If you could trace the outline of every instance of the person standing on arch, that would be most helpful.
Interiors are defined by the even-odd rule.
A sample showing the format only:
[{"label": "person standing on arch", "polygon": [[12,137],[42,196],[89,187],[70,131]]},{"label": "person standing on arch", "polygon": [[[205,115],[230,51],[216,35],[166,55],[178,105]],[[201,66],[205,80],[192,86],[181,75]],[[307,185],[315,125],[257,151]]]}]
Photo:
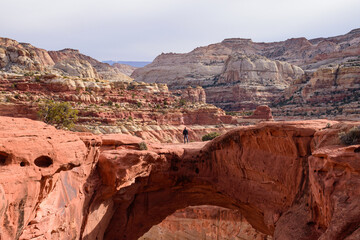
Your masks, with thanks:
[{"label": "person standing on arch", "polygon": [[184,145],[187,141],[187,144],[189,142],[188,135],[188,129],[187,131],[186,126],[183,131],[184,141]]}]

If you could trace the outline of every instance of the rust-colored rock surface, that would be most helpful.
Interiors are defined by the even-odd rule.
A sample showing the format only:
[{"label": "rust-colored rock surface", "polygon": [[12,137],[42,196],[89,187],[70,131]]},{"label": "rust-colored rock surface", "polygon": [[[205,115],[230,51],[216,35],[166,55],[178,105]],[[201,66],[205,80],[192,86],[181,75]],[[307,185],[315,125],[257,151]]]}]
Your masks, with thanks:
[{"label": "rust-colored rock surface", "polygon": [[41,122],[34,121],[27,119],[19,119],[0,117],[0,209],[0,239],[75,239],[79,237],[86,206],[93,191],[89,177],[94,169],[97,160],[99,140],[92,136],[77,136],[76,134],[58,130]]},{"label": "rust-colored rock surface", "polygon": [[188,88],[182,91],[182,93],[181,97],[186,101],[204,103],[206,103],[206,95],[205,90],[201,87],[199,87],[193,88],[189,86]]},{"label": "rust-colored rock surface", "polygon": [[[359,193],[359,161],[360,145],[344,146],[340,145],[338,134],[360,124],[359,122],[340,122],[324,120],[289,122],[264,122],[255,126],[239,127],[207,143],[173,144],[141,143],[141,139],[125,135],[105,135],[100,139],[91,134],[78,134],[57,130],[42,123],[29,120],[0,117],[0,159],[1,197],[0,208],[1,238],[9,239],[138,239],[150,229],[178,210],[191,206],[208,205],[217,206],[237,211],[257,230],[276,239],[358,239],[360,230]],[[101,154],[97,151],[102,143]]]},{"label": "rust-colored rock surface", "polygon": [[260,119],[269,120],[273,120],[273,118],[270,107],[269,107],[266,105],[263,105],[256,107],[256,109],[252,115],[245,118],[254,119]]}]

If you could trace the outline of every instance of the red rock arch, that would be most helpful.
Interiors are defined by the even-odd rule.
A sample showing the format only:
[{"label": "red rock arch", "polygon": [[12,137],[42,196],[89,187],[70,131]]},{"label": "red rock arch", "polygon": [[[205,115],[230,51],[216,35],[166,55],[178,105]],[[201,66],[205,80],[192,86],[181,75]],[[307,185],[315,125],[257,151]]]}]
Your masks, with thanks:
[{"label": "red rock arch", "polygon": [[[151,148],[147,151],[112,150],[104,151],[98,162],[104,185],[92,207],[95,210],[101,202],[108,201],[112,202],[100,225],[105,226],[104,231],[99,229],[85,230],[83,235],[84,239],[90,239],[103,234],[104,239],[136,239],[174,212],[179,209],[195,205],[212,205],[235,209],[239,209],[246,219],[258,230],[273,236],[276,224],[280,217],[298,202],[301,203],[301,197],[304,193],[307,172],[306,168],[307,158],[310,154],[310,143],[316,130],[308,128],[289,125],[269,125],[235,130],[211,142],[202,148],[178,149]],[[306,216],[301,219],[300,224],[306,224]]]}]

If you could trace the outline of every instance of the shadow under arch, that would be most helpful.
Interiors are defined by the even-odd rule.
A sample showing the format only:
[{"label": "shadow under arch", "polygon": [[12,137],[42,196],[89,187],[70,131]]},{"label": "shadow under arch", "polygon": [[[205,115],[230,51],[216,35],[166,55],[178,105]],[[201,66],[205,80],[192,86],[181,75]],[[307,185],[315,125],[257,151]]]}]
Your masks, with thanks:
[{"label": "shadow under arch", "polygon": [[[169,186],[165,186],[166,182],[162,181],[163,177],[157,176],[153,180],[151,176],[147,178],[140,179],[136,182],[137,187],[133,186],[129,188],[137,188],[136,193],[128,204],[125,202],[126,196],[119,195],[113,198],[117,208],[107,228],[104,239],[137,239],[149,231],[151,227],[160,223],[168,216],[172,214],[176,211],[191,206],[208,205],[217,206],[230,209],[238,210],[243,213],[245,218],[256,222],[263,221],[263,214],[251,206],[246,204],[240,204],[232,198],[219,192],[208,184],[204,182],[198,182],[195,180],[182,177],[179,179],[174,178],[174,182],[168,182]],[[267,234],[272,234],[264,227],[261,231]],[[253,213],[250,215],[246,214],[249,212]]]}]

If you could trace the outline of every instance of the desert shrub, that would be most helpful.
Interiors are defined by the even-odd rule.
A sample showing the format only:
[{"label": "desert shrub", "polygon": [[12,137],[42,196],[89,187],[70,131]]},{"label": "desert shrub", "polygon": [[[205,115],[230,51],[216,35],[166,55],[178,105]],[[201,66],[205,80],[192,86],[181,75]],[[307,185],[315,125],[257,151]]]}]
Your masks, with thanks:
[{"label": "desert shrub", "polygon": [[114,103],[110,100],[106,103],[108,106],[112,106],[113,104]]},{"label": "desert shrub", "polygon": [[135,89],[135,85],[128,85],[127,88],[127,90],[134,90]]},{"label": "desert shrub", "polygon": [[360,144],[360,128],[358,127],[352,127],[347,133],[343,132],[339,133],[339,138],[342,144],[348,145],[359,144]]},{"label": "desert shrub", "polygon": [[213,132],[208,134],[207,134],[202,137],[202,141],[206,141],[211,140],[217,137],[218,136],[219,136],[221,135],[217,132]]},{"label": "desert shrub", "polygon": [[235,116],[237,115],[236,112],[231,111],[227,111],[226,113],[225,111],[226,115]]},{"label": "desert shrub", "polygon": [[77,118],[78,110],[73,109],[70,103],[66,102],[55,102],[51,100],[47,100],[46,102],[40,105],[39,106],[38,116],[40,120],[44,121],[45,123],[53,125],[57,128],[71,128],[73,125],[77,120]]},{"label": "desert shrub", "polygon": [[136,103],[138,108],[140,108],[142,105],[142,103],[138,101],[137,103]]},{"label": "desert shrub", "polygon": [[147,150],[148,148],[145,142],[140,142],[139,145],[139,149],[142,150]]},{"label": "desert shrub", "polygon": [[180,99],[179,103],[181,107],[182,106],[185,106],[186,104],[186,100],[184,99]]},{"label": "desert shrub", "polygon": [[35,74],[32,72],[27,72],[22,75],[26,76],[33,76]]},{"label": "desert shrub", "polygon": [[243,116],[249,116],[253,115],[253,111],[244,111],[240,114]]}]

